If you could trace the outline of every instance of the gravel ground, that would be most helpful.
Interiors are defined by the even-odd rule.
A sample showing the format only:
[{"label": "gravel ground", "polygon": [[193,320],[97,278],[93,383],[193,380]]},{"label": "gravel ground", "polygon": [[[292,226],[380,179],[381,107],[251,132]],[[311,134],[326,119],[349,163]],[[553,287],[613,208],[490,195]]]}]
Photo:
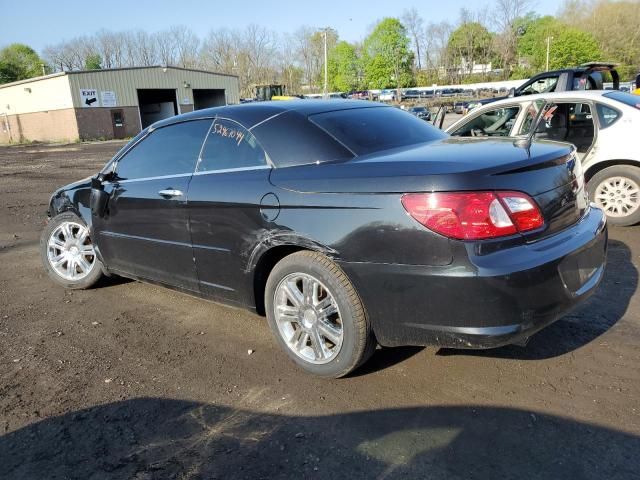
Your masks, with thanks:
[{"label": "gravel ground", "polygon": [[49,196],[55,188],[93,173],[123,144],[115,142],[53,146],[39,145],[0,147],[0,473],[1,479],[105,479],[313,478],[580,479],[640,478],[640,298],[638,290],[639,228],[612,229],[606,277],[597,294],[586,305],[532,338],[528,345],[480,352],[411,348],[377,350],[372,360],[348,379],[322,380],[298,371],[276,347],[264,318],[150,285],[114,279],[92,290],[68,292],[50,282],[41,266],[37,247]]}]

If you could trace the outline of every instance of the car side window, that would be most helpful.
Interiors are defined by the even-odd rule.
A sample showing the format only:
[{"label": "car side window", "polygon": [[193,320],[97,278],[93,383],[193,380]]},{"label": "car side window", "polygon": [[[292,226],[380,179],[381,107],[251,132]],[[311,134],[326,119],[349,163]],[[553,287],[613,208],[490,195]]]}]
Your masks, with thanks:
[{"label": "car side window", "polygon": [[265,152],[251,133],[243,127],[232,121],[224,119],[217,119],[208,134],[197,168],[197,172],[202,172],[253,167],[267,166],[267,157]]},{"label": "car side window", "polygon": [[526,109],[525,115],[517,135],[530,135],[533,123],[537,117],[540,110],[544,105],[546,103],[542,100],[538,100],[529,104]]},{"label": "car side window", "polygon": [[467,123],[451,134],[454,136],[509,136],[516,119],[520,110],[520,106],[508,106],[487,111],[473,118]]},{"label": "car side window", "polygon": [[536,94],[554,92],[558,82],[558,76],[554,76],[552,77],[544,77],[539,79],[528,85],[523,89],[520,92],[521,95],[525,95]]},{"label": "car side window", "polygon": [[116,171],[118,178],[124,180],[138,179],[150,177],[166,176],[193,173],[204,140],[212,122],[211,120],[196,120],[171,125],[154,130],[144,138],[120,159],[117,164]]},{"label": "car side window", "polygon": [[601,128],[605,128],[611,125],[617,121],[620,116],[620,112],[617,110],[608,106],[598,103],[596,105],[597,114],[600,121]]}]

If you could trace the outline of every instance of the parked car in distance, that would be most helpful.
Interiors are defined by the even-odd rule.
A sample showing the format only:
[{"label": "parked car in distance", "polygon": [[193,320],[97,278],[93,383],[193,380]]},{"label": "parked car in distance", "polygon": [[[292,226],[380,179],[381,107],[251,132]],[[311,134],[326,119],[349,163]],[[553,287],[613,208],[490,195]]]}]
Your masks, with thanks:
[{"label": "parked car in distance", "polygon": [[421,119],[426,121],[430,121],[431,119],[431,114],[430,110],[426,107],[422,106],[416,106],[409,108],[407,111],[417,117]]},{"label": "parked car in distance", "polygon": [[505,99],[474,109],[469,115],[450,126],[446,131],[454,136],[471,137],[523,137],[529,136],[539,113],[541,118],[538,127],[533,134],[536,139],[546,139],[574,144],[582,165],[590,199],[604,210],[611,224],[622,226],[634,225],[640,221],[640,126],[640,103],[637,96],[615,90],[577,91],[534,95]]},{"label": "parked car in distance", "polygon": [[[285,102],[261,102],[199,110],[160,121],[140,133],[94,176],[60,188],[52,195],[40,246],[43,265],[54,282],[72,289],[92,287],[106,273],[155,283],[264,314],[276,340],[292,361],[310,373],[341,378],[366,361],[378,344],[385,346],[430,344],[456,348],[488,348],[523,341],[593,294],[602,277],[606,252],[607,229],[603,211],[587,202],[580,163],[570,145],[542,141],[525,148],[514,148],[512,140],[453,138],[407,112],[374,102],[293,100]],[[258,325],[236,325],[240,332]]]},{"label": "parked car in distance", "polygon": [[379,100],[384,102],[391,101],[401,100],[401,98],[398,98],[398,93],[396,89],[385,89],[380,92],[379,96]]},{"label": "parked car in distance", "polygon": [[365,90],[366,91],[355,91],[351,92],[348,96],[348,98],[353,99],[368,99],[369,97],[369,92]]},{"label": "parked car in distance", "polygon": [[459,114],[465,114],[467,110],[468,104],[468,102],[464,101],[458,101],[453,104],[453,109],[454,113]]},{"label": "parked car in distance", "polygon": [[408,89],[403,91],[403,99],[423,99],[428,98],[433,96],[433,91],[431,90]]},{"label": "parked car in distance", "polygon": [[420,98],[420,93],[418,90],[412,89],[407,89],[402,91],[403,98],[406,99],[416,99]]},{"label": "parked car in distance", "polygon": [[452,97],[456,95],[456,89],[450,88],[446,88],[442,89],[437,89],[435,92],[435,96],[443,97],[445,98]]}]

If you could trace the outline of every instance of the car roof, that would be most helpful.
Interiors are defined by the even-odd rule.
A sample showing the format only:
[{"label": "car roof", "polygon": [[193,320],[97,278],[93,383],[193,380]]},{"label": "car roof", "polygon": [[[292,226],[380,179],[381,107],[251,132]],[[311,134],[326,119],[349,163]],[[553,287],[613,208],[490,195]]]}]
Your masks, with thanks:
[{"label": "car roof", "polygon": [[381,107],[389,108],[389,106],[379,102],[364,102],[360,100],[341,100],[293,100],[257,102],[202,109],[161,120],[151,125],[150,130],[185,121],[221,117],[228,118],[236,121],[248,129],[271,118],[283,113],[293,111],[305,116],[334,111],[353,109]]},{"label": "car roof", "polygon": [[573,99],[595,100],[598,99],[606,98],[604,95],[611,92],[611,90],[572,90],[574,91],[555,92],[527,95],[522,95],[514,97],[510,97],[494,101],[483,105],[482,108],[492,106],[526,102],[538,100],[550,100]]},{"label": "car roof", "polygon": [[549,71],[545,71],[537,74],[532,77],[533,78],[537,77],[541,75],[545,75],[559,73],[557,74],[568,72],[580,73],[580,74],[584,73],[589,70],[599,69],[606,68],[611,70],[616,68],[617,64],[609,62],[588,62],[575,67],[570,67]]}]

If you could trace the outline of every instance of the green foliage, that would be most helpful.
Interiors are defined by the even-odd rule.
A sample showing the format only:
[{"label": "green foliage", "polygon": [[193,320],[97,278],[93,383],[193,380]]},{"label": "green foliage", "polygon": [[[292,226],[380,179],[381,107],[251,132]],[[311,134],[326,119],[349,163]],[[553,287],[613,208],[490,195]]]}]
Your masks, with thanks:
[{"label": "green foliage", "polygon": [[492,35],[484,26],[476,22],[471,22],[463,24],[454,31],[449,38],[448,45],[448,49],[453,59],[459,62],[464,58],[467,62],[486,63],[489,59],[491,54],[492,40]]},{"label": "green foliage", "polygon": [[526,33],[521,37],[517,47],[519,55],[526,58],[534,71],[544,70],[546,65],[546,47],[547,37],[552,37],[550,51],[550,69],[557,69],[575,66],[590,61],[600,60],[601,52],[595,39],[590,33],[567,25],[550,16],[544,16],[530,23],[527,27]]},{"label": "green foliage", "polygon": [[85,64],[84,68],[87,70],[92,70],[101,69],[102,59],[100,55],[96,53],[92,54],[89,54],[85,59]]},{"label": "green foliage", "polygon": [[416,85],[423,86],[429,86],[440,83],[440,78],[437,70],[432,69],[430,70],[421,70],[416,73],[415,81]]},{"label": "green foliage", "polygon": [[343,91],[347,92],[358,88],[358,67],[359,60],[354,46],[345,41],[340,41],[330,54],[328,62],[329,90],[334,91]]},{"label": "green foliage", "polygon": [[559,17],[568,24],[578,29],[586,31],[594,36],[603,54],[602,59],[619,64],[617,69],[623,81],[633,79],[640,66],[640,35],[638,35],[640,22],[640,6],[637,0],[600,0],[596,1],[580,0],[566,1]]},{"label": "green foliage", "polygon": [[8,46],[0,51],[0,84],[31,78],[42,74],[42,66],[43,62],[35,51],[27,45],[15,43]]},{"label": "green foliage", "polygon": [[[313,84],[322,86],[324,83],[324,37],[325,33],[321,31],[316,31],[310,34],[307,41],[310,53],[313,61],[317,61],[317,65],[315,69],[315,75],[310,79]],[[327,48],[328,56],[335,47],[338,41],[338,32],[334,29],[330,28],[326,30],[327,40]]]},{"label": "green foliage", "polygon": [[414,82],[412,67],[413,63],[413,53],[410,49],[410,41],[405,28],[397,18],[385,18],[377,24],[372,33],[364,40],[362,60],[367,81],[367,88],[383,88],[412,86]]},{"label": "green foliage", "polygon": [[515,65],[511,70],[509,75],[509,79],[514,80],[526,79],[531,77],[539,72],[531,68],[519,65]]}]

